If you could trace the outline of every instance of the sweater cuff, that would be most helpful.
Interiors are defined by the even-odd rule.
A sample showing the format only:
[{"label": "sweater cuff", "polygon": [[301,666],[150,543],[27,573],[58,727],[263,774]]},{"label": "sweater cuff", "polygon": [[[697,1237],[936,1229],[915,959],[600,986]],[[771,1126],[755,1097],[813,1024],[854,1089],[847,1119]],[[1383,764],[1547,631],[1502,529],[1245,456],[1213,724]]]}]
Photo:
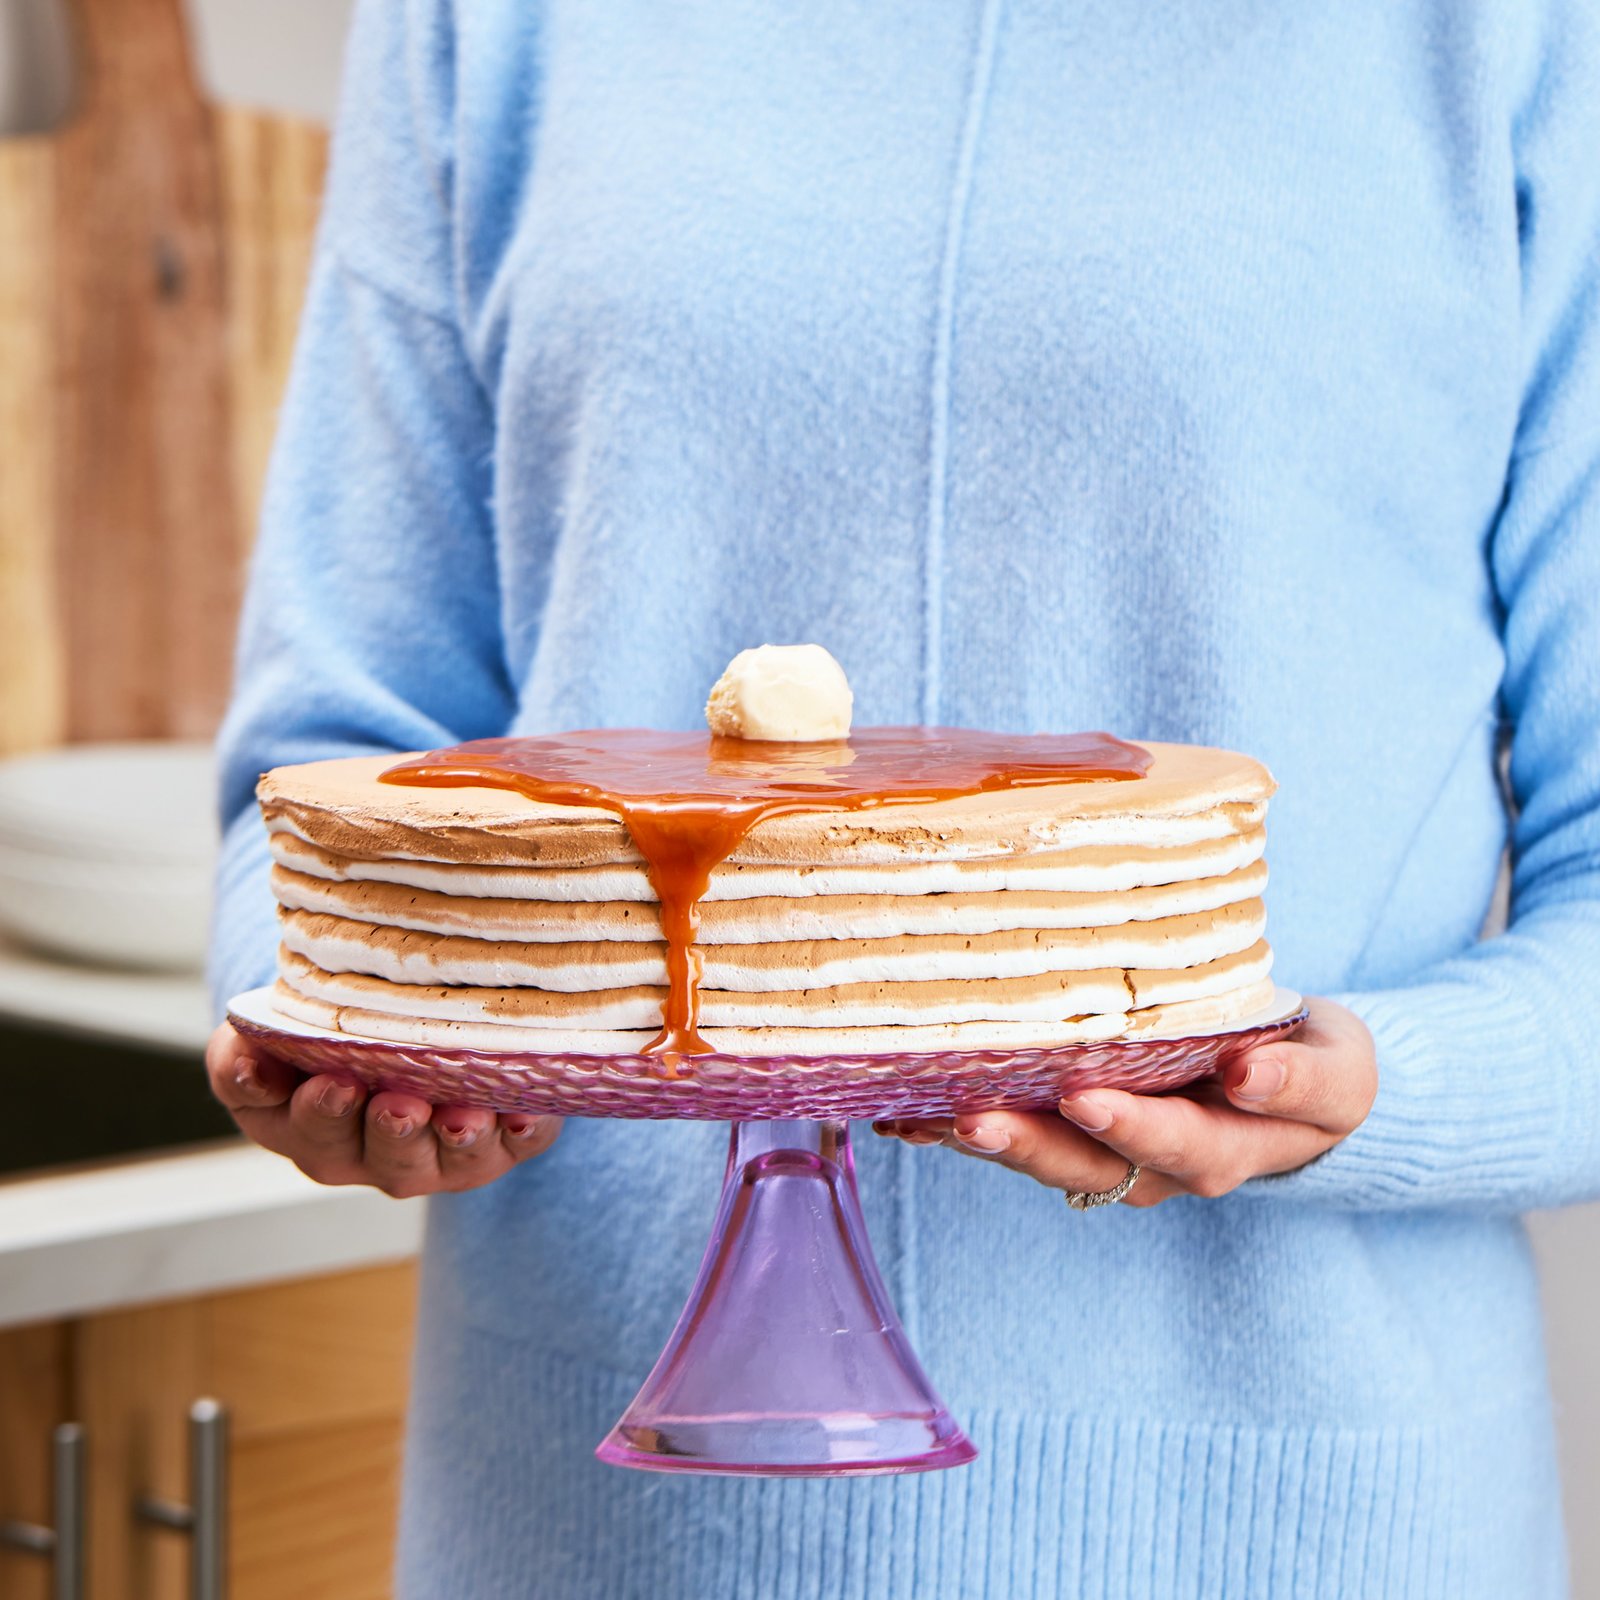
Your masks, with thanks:
[{"label": "sweater cuff", "polygon": [[1317,1203],[1344,1209],[1449,1208],[1501,1211],[1529,1209],[1582,1198],[1600,1170],[1600,1074],[1571,1070],[1553,1039],[1550,1021],[1512,991],[1463,979],[1417,987],[1329,996],[1361,1017],[1373,1033],[1379,1070],[1378,1095],[1366,1121],[1341,1143],[1295,1172],[1253,1180],[1239,1192]]}]

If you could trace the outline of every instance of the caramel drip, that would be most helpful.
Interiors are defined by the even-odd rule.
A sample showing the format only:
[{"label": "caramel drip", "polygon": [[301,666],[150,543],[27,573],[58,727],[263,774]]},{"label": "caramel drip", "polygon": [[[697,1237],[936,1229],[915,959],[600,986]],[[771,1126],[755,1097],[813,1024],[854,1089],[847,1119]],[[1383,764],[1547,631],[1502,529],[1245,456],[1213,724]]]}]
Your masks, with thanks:
[{"label": "caramel drip", "polygon": [[383,782],[430,787],[488,787],[514,790],[539,803],[597,807],[619,816],[643,858],[660,906],[669,978],[662,1030],[646,1051],[669,1058],[710,1052],[699,1032],[699,910],[712,874],[760,821],[792,812],[849,812],[887,805],[942,801],[995,790],[1071,782],[1132,780],[1143,776],[1151,761],[1147,751],[1103,733],[1064,735],[1008,735],[957,729],[889,728],[858,729],[848,740],[823,743],[775,743],[643,730],[594,730],[556,736],[478,740],[400,762],[380,775]]}]

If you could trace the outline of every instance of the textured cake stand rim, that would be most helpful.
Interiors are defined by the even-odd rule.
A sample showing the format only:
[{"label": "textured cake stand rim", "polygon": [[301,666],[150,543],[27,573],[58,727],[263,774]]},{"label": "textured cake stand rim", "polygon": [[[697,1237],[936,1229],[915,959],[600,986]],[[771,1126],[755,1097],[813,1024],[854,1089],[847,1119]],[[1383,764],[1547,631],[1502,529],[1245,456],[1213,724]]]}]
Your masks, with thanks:
[{"label": "textured cake stand rim", "polygon": [[[885,1065],[949,1064],[964,1059],[988,1063],[1007,1058],[1032,1061],[1074,1054],[1235,1039],[1259,1032],[1286,1032],[1305,1020],[1309,1010],[1298,992],[1277,985],[1271,1005],[1245,1018],[1216,1028],[1051,1044],[882,1052],[836,1050],[809,1056],[787,1051],[768,1055],[705,1054],[689,1058],[697,1069],[737,1068],[814,1063],[820,1067],[848,1058],[853,1061],[877,1061]],[[282,1014],[273,1003],[274,987],[268,984],[235,996],[227,1005],[227,1021],[240,1031],[264,1039],[282,1035],[377,1054],[424,1050],[430,1057],[482,1063],[500,1057],[524,1070],[536,1070],[542,1060],[580,1070],[624,1066],[641,1071],[653,1068],[666,1080],[672,1076],[663,1069],[663,1058],[631,1053],[538,1052],[522,1048],[497,1052],[483,1047],[399,1041],[329,1029]]]}]

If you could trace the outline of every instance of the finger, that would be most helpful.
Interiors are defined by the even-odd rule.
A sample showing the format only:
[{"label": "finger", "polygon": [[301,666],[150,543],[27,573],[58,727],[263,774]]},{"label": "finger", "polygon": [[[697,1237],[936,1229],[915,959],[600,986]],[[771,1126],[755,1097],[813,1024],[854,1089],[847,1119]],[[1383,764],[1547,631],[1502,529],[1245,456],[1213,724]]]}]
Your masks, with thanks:
[{"label": "finger", "polygon": [[1261,1117],[1226,1105],[1205,1105],[1180,1096],[1151,1097],[1112,1090],[1094,1090],[1061,1101],[1061,1114],[1110,1151],[1154,1173],[1164,1174],[1189,1193],[1211,1197],[1227,1194],[1251,1177],[1296,1169],[1323,1152],[1335,1139],[1313,1124]]},{"label": "finger", "polygon": [[214,1038],[207,1050],[206,1061],[208,1077],[213,1094],[224,1107],[235,1114],[244,1110],[258,1110],[286,1104],[302,1076],[286,1063],[253,1051],[229,1029],[230,1039],[220,1041]]},{"label": "finger", "polygon": [[363,1167],[365,1180],[395,1198],[408,1198],[436,1191],[442,1184],[438,1141],[431,1124],[432,1105],[419,1097],[393,1091],[381,1091],[368,1100],[363,1125]]},{"label": "finger", "polygon": [[290,1156],[308,1176],[328,1185],[362,1182],[363,1136],[361,1109],[365,1096],[360,1086],[324,1074],[307,1078],[296,1090],[287,1108],[283,1142],[268,1146]]},{"label": "finger", "polygon": [[1114,1186],[1126,1174],[1127,1160],[1112,1152],[1078,1128],[1052,1113],[987,1112],[956,1116],[951,1127],[951,1143],[967,1152],[981,1155],[1027,1175],[1048,1186],[1071,1191],[1097,1192]]},{"label": "finger", "polygon": [[284,1154],[289,1140],[287,1103],[301,1075],[286,1064],[254,1052],[231,1027],[225,1024],[216,1030],[206,1048],[207,1077],[216,1098],[224,1105],[246,1136],[265,1148]]},{"label": "finger", "polygon": [[[1038,1128],[1020,1132],[1006,1119],[1020,1114],[987,1113],[977,1117],[954,1119],[906,1119],[873,1123],[875,1132],[900,1138],[912,1145],[942,1144],[967,1155],[1005,1165],[1035,1178],[1041,1184],[1068,1192],[1094,1193],[1117,1186],[1127,1174],[1128,1159],[1105,1154],[1097,1141],[1087,1140],[1057,1116],[1040,1114]],[[1122,1203],[1142,1209],[1182,1191],[1161,1173],[1142,1174]]]},{"label": "finger", "polygon": [[498,1119],[493,1112],[481,1108],[460,1106],[442,1106],[434,1109],[431,1117],[432,1129],[437,1141],[437,1156],[441,1188],[455,1193],[479,1186],[498,1176],[512,1164],[512,1157],[499,1137]]},{"label": "finger", "polygon": [[[1117,1187],[1128,1175],[1131,1157],[1111,1149],[1053,1113],[1011,1114],[1002,1117],[987,1113],[977,1118],[956,1118],[950,1145],[990,1159],[1034,1178],[1042,1184],[1069,1193],[1097,1194]],[[1122,1203],[1136,1208],[1148,1208],[1182,1191],[1179,1185],[1159,1171],[1141,1171]]]},{"label": "finger", "polygon": [[896,1137],[906,1144],[919,1147],[945,1143],[953,1136],[952,1118],[938,1118],[906,1118],[875,1121],[872,1125],[875,1132],[886,1137]]},{"label": "finger", "polygon": [[499,1117],[501,1144],[514,1163],[539,1155],[549,1149],[561,1132],[564,1119],[554,1116],[539,1116],[512,1113]]},{"label": "finger", "polygon": [[1361,1123],[1370,1109],[1378,1086],[1374,1045],[1366,1026],[1354,1014],[1330,1002],[1311,1001],[1312,1016],[1292,1038],[1271,1042],[1239,1054],[1224,1065],[1221,1083],[1230,1103],[1243,1112],[1305,1122],[1342,1138]]}]

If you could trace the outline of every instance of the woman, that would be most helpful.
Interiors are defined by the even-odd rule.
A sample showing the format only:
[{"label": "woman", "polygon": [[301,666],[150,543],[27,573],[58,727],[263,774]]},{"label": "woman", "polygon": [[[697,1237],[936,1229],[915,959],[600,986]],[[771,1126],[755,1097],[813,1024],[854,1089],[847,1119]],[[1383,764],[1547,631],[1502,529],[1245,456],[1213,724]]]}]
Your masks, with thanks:
[{"label": "woman", "polygon": [[[988,1159],[871,1140],[862,1182],[889,1283],[924,1361],[984,1452],[975,1467],[916,1479],[810,1482],[668,1479],[601,1468],[589,1453],[659,1349],[691,1278],[711,1208],[716,1127],[512,1120],[297,1079],[218,1034],[212,1076],[246,1131],[323,1179],[442,1194],[431,1206],[399,1559],[404,1596],[1558,1596],[1565,1579],[1535,1280],[1518,1212],[1600,1192],[1600,1085],[1588,1033],[1600,983],[1600,351],[1595,263],[1600,236],[1600,28],[1575,0],[1306,8],[1252,1],[690,1],[369,0],[357,20],[323,233],[246,613],[236,702],[225,733],[227,833],[215,949],[218,997],[269,977],[275,938],[253,779],[275,762],[602,724],[694,726],[706,687],[739,646],[815,638],[844,660],[862,720],[1118,732],[1241,747],[1274,767],[1272,936],[1283,980],[1326,998],[1294,1045],[1258,1051],[1212,1106],[1089,1094],[1056,1117],[989,1117],[913,1133]],[[1508,738],[1514,880],[1511,930],[1477,942],[1508,828],[1496,757]],[[1133,1158],[1146,1167],[1127,1204],[1078,1217],[1051,1191],[1108,1188]]]}]

